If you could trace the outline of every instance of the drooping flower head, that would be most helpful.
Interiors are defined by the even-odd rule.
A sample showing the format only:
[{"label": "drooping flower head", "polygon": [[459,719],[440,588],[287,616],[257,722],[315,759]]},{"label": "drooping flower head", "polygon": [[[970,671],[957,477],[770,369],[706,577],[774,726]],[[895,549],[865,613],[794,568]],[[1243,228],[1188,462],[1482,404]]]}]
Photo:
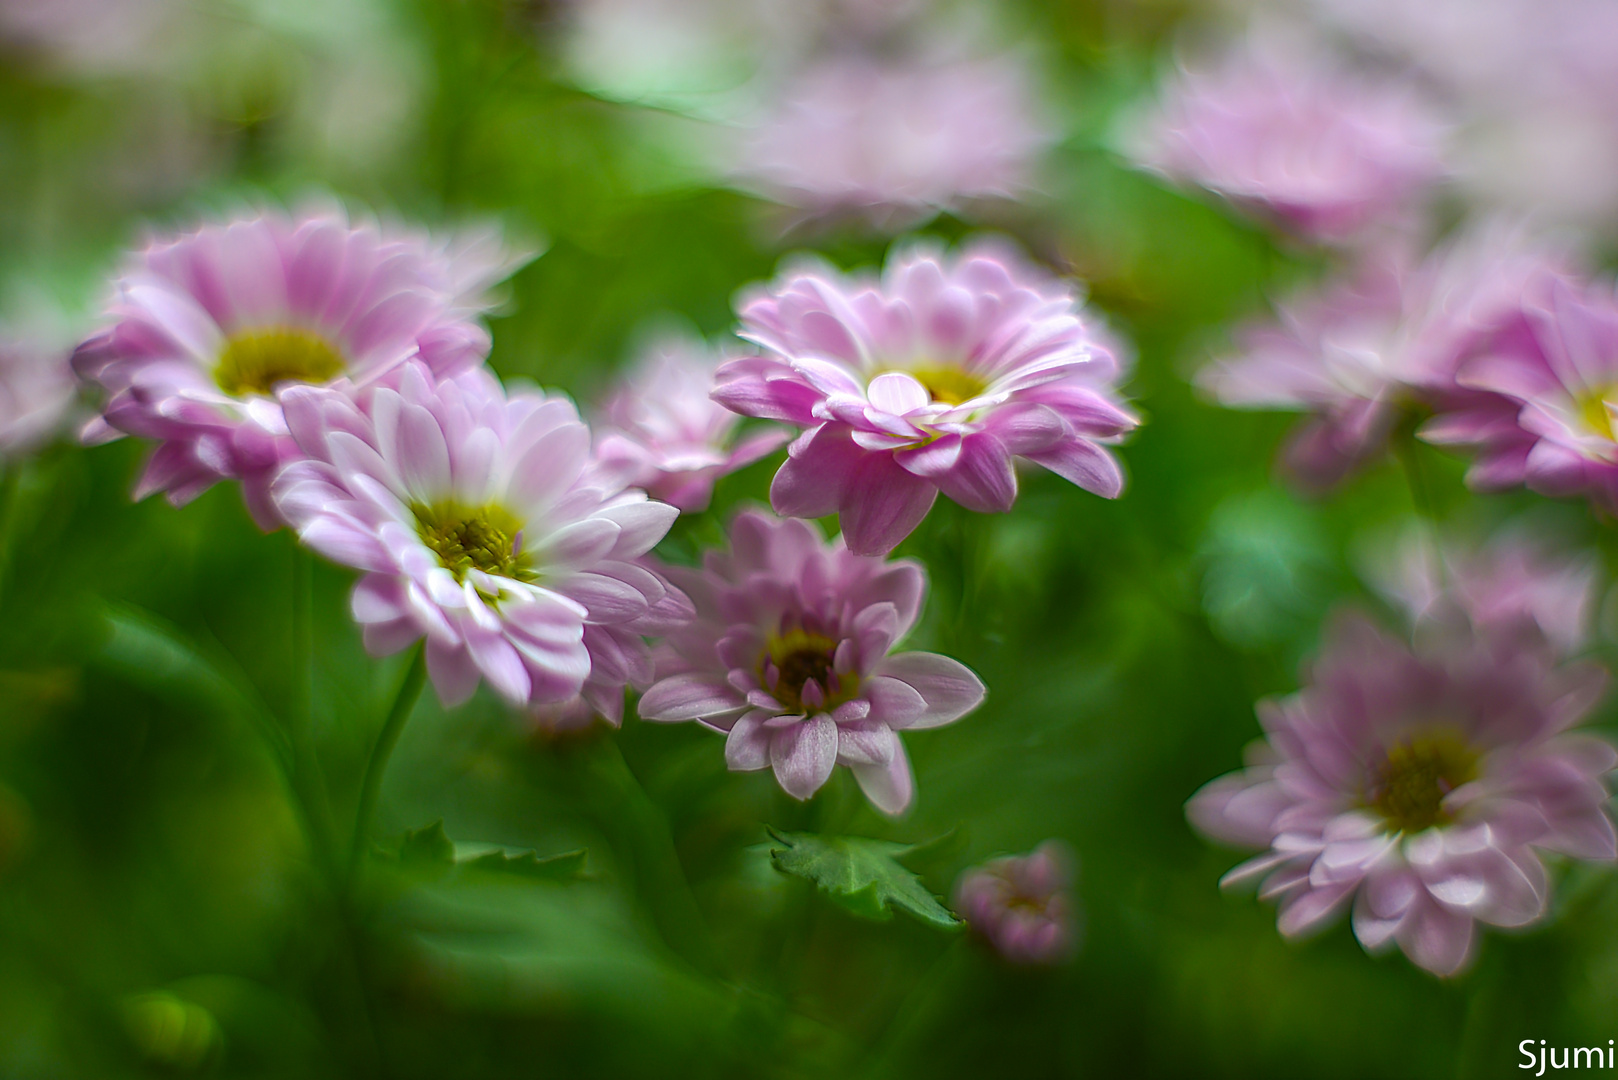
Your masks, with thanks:
[{"label": "drooping flower head", "polygon": [[1427,528],[1412,528],[1396,543],[1366,556],[1366,579],[1393,605],[1402,610],[1415,628],[1464,618],[1482,633],[1511,633],[1524,624],[1535,627],[1555,649],[1566,656],[1582,651],[1591,640],[1601,578],[1598,559],[1591,553],[1577,555],[1559,551],[1521,525],[1498,533],[1481,546],[1453,538],[1435,539]]},{"label": "drooping flower head", "polygon": [[1258,880],[1260,897],[1280,902],[1279,930],[1290,938],[1316,931],[1352,903],[1355,934],[1372,952],[1398,945],[1413,962],[1442,976],[1458,972],[1472,956],[1477,923],[1522,927],[1547,911],[1548,881],[1538,850],[1609,861],[1618,853],[1603,777],[1618,763],[1618,751],[1600,738],[1567,730],[1586,716],[1605,688],[1605,671],[1592,663],[1559,664],[1535,633],[1470,635],[1428,640],[1414,651],[1357,615],[1332,625],[1306,689],[1287,699],[1260,703],[1259,716],[1268,738],[1249,749],[1249,768],[1206,785],[1188,802],[1188,818],[1207,836],[1236,845],[1267,849],[1225,876],[1226,885]]},{"label": "drooping flower head", "polygon": [[861,215],[885,227],[903,227],[974,200],[1014,197],[1030,189],[1039,155],[1053,142],[1053,131],[1041,121],[1021,59],[1008,56],[979,59],[880,59],[859,52],[832,55],[810,65],[777,91],[775,99],[744,128],[733,171],[740,185],[815,217]]},{"label": "drooping flower head", "polygon": [[1116,396],[1118,366],[1079,317],[1079,300],[1068,286],[1029,269],[1009,252],[981,243],[953,257],[924,246],[891,255],[879,281],[816,266],[789,273],[769,288],[748,293],[740,303],[741,335],[762,347],[765,354],[729,361],[718,370],[714,399],[745,415],[781,420],[806,428],[772,483],[771,502],[779,514],[817,518],[837,511],[849,550],[862,555],[888,553],[924,519],[939,491],[975,512],[1007,511],[1019,490],[1012,459],[1024,457],[1097,494],[1113,498],[1123,489],[1122,471],[1103,444],[1114,442],[1137,423]]},{"label": "drooping flower head", "polygon": [[61,432],[75,397],[75,384],[66,349],[52,349],[32,340],[0,338],[0,460],[29,454]]},{"label": "drooping flower head", "polygon": [[1224,405],[1240,408],[1305,410],[1313,414],[1291,437],[1281,457],[1286,471],[1302,488],[1319,491],[1333,486],[1382,453],[1403,408],[1418,403],[1443,410],[1464,407],[1508,423],[1511,411],[1501,398],[1457,386],[1456,368],[1475,346],[1512,319],[1526,298],[1548,294],[1553,281],[1570,272],[1570,261],[1555,248],[1530,242],[1519,230],[1492,225],[1467,234],[1420,258],[1403,245],[1377,247],[1362,254],[1349,273],[1281,306],[1274,321],[1255,322],[1237,330],[1235,352],[1203,369],[1197,381]]},{"label": "drooping flower head", "polygon": [[736,438],[740,416],[713,401],[710,395],[717,360],[703,343],[671,338],[654,347],[616,389],[604,407],[597,428],[596,455],[598,464],[627,485],[638,487],[688,513],[707,508],[716,480],[757,460],[786,442],[789,434],[777,428]]},{"label": "drooping flower head", "polygon": [[1584,495],[1610,513],[1618,513],[1618,298],[1609,284],[1580,285],[1559,280],[1546,296],[1525,298],[1515,319],[1460,367],[1457,378],[1461,386],[1494,395],[1508,406],[1503,418],[1499,408],[1467,407],[1467,402],[1436,417],[1422,432],[1428,441],[1477,446],[1480,455],[1467,477],[1476,488],[1493,489],[1523,484],[1546,495]]},{"label": "drooping flower head", "polygon": [[1372,224],[1398,222],[1444,170],[1442,150],[1446,128],[1409,85],[1352,72],[1335,58],[1279,36],[1259,35],[1206,66],[1184,65],[1163,87],[1159,110],[1131,151],[1144,166],[1181,182],[1199,185],[1313,240],[1332,242],[1350,238]]},{"label": "drooping flower head", "polygon": [[526,392],[508,397],[484,368],[436,384],[426,364],[411,360],[390,385],[287,388],[282,395],[288,426],[304,456],[279,473],[271,489],[278,510],[312,549],[364,572],[353,593],[353,613],[374,656],[392,653],[424,637],[429,674],[446,706],[466,700],[483,678],[511,704],[560,704],[582,694],[602,713],[616,715],[624,685],[650,681],[650,653],[639,634],[664,632],[691,614],[685,599],[638,561],[665,533],[678,512],[635,491],[602,484],[589,468],[589,432],[568,400]]},{"label": "drooping flower head", "polygon": [[730,552],[708,552],[702,571],[669,567],[666,574],[695,603],[697,619],[668,637],[658,656],[658,680],[639,701],[642,718],[657,721],[697,721],[728,734],[725,757],[732,771],[772,768],[783,789],[798,799],[808,799],[826,782],[836,764],[848,765],[872,803],[890,815],[903,811],[913,799],[913,778],[899,732],[950,724],[979,706],[986,692],[979,678],[955,660],[927,652],[891,653],[919,615],[926,583],[918,563],[852,555],[839,540],[827,544],[814,524],[748,511],[733,522]]},{"label": "drooping flower head", "polygon": [[990,943],[1005,959],[1018,964],[1040,965],[1059,962],[1072,953],[1077,933],[1076,918],[1069,892],[1071,881],[1071,858],[1061,842],[1048,841],[1025,855],[997,858],[965,872],[957,883],[953,905],[973,930]]},{"label": "drooping flower head", "polygon": [[415,235],[391,236],[375,225],[352,223],[338,211],[296,217],[270,211],[154,243],[131,258],[117,280],[117,296],[108,313],[112,325],[80,346],[74,360],[78,373],[108,394],[104,416],[85,436],[92,440],[131,434],[160,441],[137,489],[137,498],[162,490],[178,505],[222,479],[241,478],[249,506],[263,526],[277,524],[267,496],[274,470],[295,451],[275,396],[277,388],[298,384],[328,385],[341,378],[363,386],[418,355],[441,378],[483,362],[489,336],[463,306],[464,275]]}]

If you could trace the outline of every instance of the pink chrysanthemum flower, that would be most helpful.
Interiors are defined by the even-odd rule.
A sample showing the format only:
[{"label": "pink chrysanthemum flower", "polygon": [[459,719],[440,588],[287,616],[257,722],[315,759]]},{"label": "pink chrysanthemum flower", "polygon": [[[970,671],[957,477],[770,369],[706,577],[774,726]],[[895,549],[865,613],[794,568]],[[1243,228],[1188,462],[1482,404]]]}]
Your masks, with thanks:
[{"label": "pink chrysanthemum flower", "polygon": [[880,281],[815,266],[789,274],[766,291],[755,291],[741,301],[741,335],[766,349],[765,355],[732,360],[719,369],[714,399],[742,414],[786,421],[806,428],[772,483],[771,503],[784,516],[817,517],[838,512],[848,548],[859,555],[888,553],[926,517],[939,491],[975,512],[1006,512],[1018,495],[1013,457],[1028,459],[1097,494],[1115,498],[1123,487],[1123,475],[1105,445],[1137,425],[1115,394],[1118,366],[1081,319],[1073,290],[1022,265],[1011,254],[980,244],[952,259],[926,246],[890,257]]},{"label": "pink chrysanthemum flower", "polygon": [[343,377],[362,386],[418,355],[441,377],[481,363],[489,346],[487,331],[462,308],[465,273],[415,236],[391,237],[375,226],[351,223],[338,211],[297,217],[269,212],[153,244],[133,257],[117,280],[118,295],[109,312],[113,325],[81,345],[74,360],[77,371],[108,394],[104,415],[85,432],[90,442],[130,434],[160,441],[136,489],[137,498],[160,491],[180,505],[221,479],[240,478],[249,507],[263,527],[278,525],[267,494],[275,469],[295,451],[275,395],[278,388],[298,383],[324,385]]},{"label": "pink chrysanthemum flower", "polygon": [[836,764],[848,765],[871,802],[889,815],[902,812],[913,799],[913,776],[898,733],[949,724],[977,708],[986,693],[979,678],[954,659],[926,652],[889,653],[917,619],[927,583],[919,564],[851,555],[839,540],[826,544],[814,524],[744,511],[732,525],[730,553],[710,552],[701,571],[669,567],[667,574],[695,603],[697,619],[668,638],[658,657],[658,680],[639,701],[640,716],[655,721],[695,720],[728,734],[725,757],[732,771],[772,768],[782,787],[795,798],[808,799],[826,782]]},{"label": "pink chrysanthemum flower", "polygon": [[651,679],[650,653],[640,634],[665,632],[691,616],[686,599],[638,561],[665,533],[678,512],[635,491],[601,484],[589,468],[589,433],[570,401],[529,392],[507,398],[488,371],[478,368],[436,385],[426,364],[412,360],[391,386],[291,387],[281,393],[288,425],[306,459],[288,464],[272,484],[275,504],[306,544],[333,560],[365,571],[353,593],[353,613],[374,656],[392,653],[425,636],[427,667],[442,701],[449,706],[468,699],[482,678],[512,704],[562,704],[579,695],[603,713],[617,714],[612,692]]},{"label": "pink chrysanthemum flower", "polygon": [[66,350],[51,350],[31,341],[0,339],[0,460],[28,455],[61,432],[75,397],[75,383]]},{"label": "pink chrysanthemum flower", "polygon": [[1416,402],[1443,409],[1464,406],[1509,422],[1502,399],[1456,386],[1455,368],[1475,345],[1511,320],[1527,296],[1548,295],[1552,283],[1568,271],[1569,261],[1553,249],[1533,246],[1514,230],[1486,227],[1418,259],[1402,246],[1380,247],[1365,253],[1349,275],[1329,283],[1323,290],[1282,305],[1275,320],[1253,323],[1237,331],[1235,353],[1204,368],[1197,381],[1224,405],[1241,408],[1305,410],[1313,414],[1290,438],[1281,456],[1285,470],[1302,488],[1319,491],[1335,485],[1381,453],[1402,409]]},{"label": "pink chrysanthemum flower", "polygon": [[1072,861],[1063,845],[1050,840],[1026,855],[999,858],[965,872],[956,885],[954,903],[957,913],[1002,956],[1013,963],[1033,965],[1053,964],[1067,958],[1073,950],[1076,934],[1075,915],[1069,894]]},{"label": "pink chrysanthemum flower", "polygon": [[673,338],[652,349],[619,386],[603,408],[597,427],[596,455],[599,466],[628,485],[644,488],[649,494],[688,513],[707,509],[716,480],[765,456],[787,441],[789,434],[777,428],[736,438],[740,416],[713,401],[710,395],[717,360],[703,344]]},{"label": "pink chrysanthemum flower", "polygon": [[1426,528],[1411,528],[1393,548],[1367,558],[1366,575],[1369,582],[1417,628],[1449,622],[1460,616],[1484,633],[1508,632],[1523,623],[1535,627],[1558,652],[1570,656],[1590,645],[1601,577],[1598,559],[1591,553],[1575,555],[1557,551],[1523,527],[1503,531],[1481,546],[1448,539],[1437,543]]},{"label": "pink chrysanthemum flower", "polygon": [[1618,853],[1603,778],[1618,761],[1618,751],[1600,738],[1567,730],[1586,716],[1605,689],[1606,671],[1592,664],[1557,665],[1537,634],[1460,634],[1412,649],[1355,615],[1333,624],[1306,689],[1288,699],[1260,703],[1258,712],[1268,738],[1249,749],[1249,769],[1209,783],[1188,802],[1188,817],[1207,836],[1237,845],[1269,849],[1227,874],[1224,885],[1260,880],[1260,897],[1280,901],[1280,932],[1291,938],[1317,930],[1352,902],[1354,933],[1372,952],[1398,945],[1414,963],[1443,976],[1458,972],[1472,956],[1476,923],[1515,928],[1545,915],[1549,888],[1538,850],[1609,861]]},{"label": "pink chrysanthemum flower", "polygon": [[1494,395],[1509,405],[1503,417],[1499,408],[1455,407],[1434,418],[1422,432],[1432,442],[1478,446],[1479,458],[1468,473],[1468,481],[1478,488],[1495,489],[1522,484],[1549,496],[1584,494],[1609,513],[1618,513],[1618,358],[1618,299],[1609,285],[1578,285],[1558,281],[1548,296],[1527,298],[1516,319],[1460,367],[1457,381],[1464,387]]},{"label": "pink chrysanthemum flower", "polygon": [[733,172],[742,185],[814,217],[858,214],[886,227],[902,227],[973,200],[1014,197],[1031,187],[1034,165],[1053,140],[1053,131],[1040,121],[1023,62],[1010,57],[942,61],[882,60],[858,53],[830,56],[806,68],[778,92],[778,98],[744,128]]},{"label": "pink chrysanthemum flower", "polygon": [[1178,181],[1199,185],[1315,241],[1347,240],[1372,224],[1398,221],[1444,172],[1442,150],[1447,129],[1409,85],[1384,78],[1373,79],[1350,71],[1335,59],[1279,37],[1239,47],[1205,68],[1185,65],[1164,87],[1158,112],[1131,150],[1142,165]]}]

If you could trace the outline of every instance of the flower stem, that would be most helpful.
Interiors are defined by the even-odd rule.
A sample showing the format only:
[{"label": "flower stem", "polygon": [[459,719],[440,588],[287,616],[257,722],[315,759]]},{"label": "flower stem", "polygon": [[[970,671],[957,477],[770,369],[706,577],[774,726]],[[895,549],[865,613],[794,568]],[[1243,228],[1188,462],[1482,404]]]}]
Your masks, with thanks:
[{"label": "flower stem", "polygon": [[1401,466],[1411,498],[1413,508],[1416,515],[1430,525],[1436,525],[1439,518],[1435,499],[1420,461],[1420,448],[1412,431],[1401,431],[1394,441],[1394,452]]},{"label": "flower stem", "polygon": [[718,969],[716,944],[692,892],[665,815],[629,766],[614,738],[602,738],[598,752],[592,755],[592,769],[612,793],[611,826],[631,855],[639,893],[656,899],[649,906],[649,913],[671,947],[698,970],[713,975]]},{"label": "flower stem", "polygon": [[372,819],[389,759],[418,700],[425,681],[426,673],[423,645],[417,644],[400,686],[376,740],[366,768],[359,799],[349,860],[347,879],[350,889],[354,883],[364,856]]},{"label": "flower stem", "polygon": [[23,467],[20,462],[0,463],[0,597],[3,597],[9,571],[12,542],[19,514],[20,494],[20,475]]},{"label": "flower stem", "polygon": [[294,546],[291,557],[291,629],[290,654],[291,686],[283,719],[291,755],[291,782],[308,826],[311,852],[330,887],[337,885],[339,869],[329,800],[313,740],[310,677],[312,663],[311,598],[312,582],[311,555],[300,546]]}]

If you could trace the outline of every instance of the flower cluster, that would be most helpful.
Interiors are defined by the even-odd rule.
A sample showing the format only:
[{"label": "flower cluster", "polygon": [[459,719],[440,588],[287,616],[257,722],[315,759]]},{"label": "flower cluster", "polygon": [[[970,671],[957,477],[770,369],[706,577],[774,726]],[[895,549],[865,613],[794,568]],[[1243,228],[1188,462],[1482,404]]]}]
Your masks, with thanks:
[{"label": "flower cluster", "polygon": [[[1550,495],[1582,495],[1607,514],[1618,513],[1618,302],[1610,285],[1590,281],[1568,248],[1517,223],[1468,221],[1441,242],[1417,211],[1425,189],[1455,171],[1444,147],[1445,130],[1407,89],[1336,65],[1305,67],[1273,41],[1252,45],[1210,73],[1185,72],[1171,89],[1147,161],[1161,171],[1204,185],[1317,241],[1356,240],[1333,254],[1325,282],[1279,305],[1275,316],[1236,328],[1232,349],[1199,372],[1197,383],[1224,406],[1308,412],[1281,452],[1284,470],[1299,487],[1322,494],[1381,457],[1397,438],[1415,503],[1433,514],[1414,438],[1477,451],[1466,480],[1478,490],[1523,486]],[[1586,720],[1605,688],[1606,670],[1576,656],[1593,648],[1596,562],[1568,557],[1518,528],[1478,545],[1458,543],[1427,521],[1392,556],[1373,556],[1367,578],[1408,621],[1409,638],[1394,637],[1360,614],[1337,618],[1299,694],[1258,706],[1266,738],[1249,750],[1247,770],[1212,782],[1188,802],[1188,817],[1208,837],[1263,852],[1227,875],[1226,884],[1258,882],[1260,896],[1279,902],[1279,929],[1289,938],[1311,933],[1351,906],[1355,933],[1369,951],[1399,946],[1414,963],[1443,976],[1459,972],[1474,956],[1478,925],[1521,927],[1546,916],[1552,886],[1542,853],[1611,861],[1617,854],[1605,780],[1618,758],[1610,743],[1573,727]],[[1458,14],[1470,33],[1493,33],[1472,6]]]},{"label": "flower cluster", "polygon": [[1477,923],[1512,928],[1540,919],[1547,910],[1550,885],[1539,851],[1607,861],[1618,855],[1603,777],[1618,763],[1618,751],[1599,738],[1569,729],[1586,717],[1606,687],[1606,671],[1589,663],[1564,663],[1520,622],[1509,632],[1485,632],[1466,627],[1410,645],[1381,631],[1361,615],[1347,615],[1332,625],[1305,689],[1292,697],[1258,706],[1267,738],[1249,750],[1247,770],[1215,781],[1195,795],[1186,808],[1192,823],[1215,840],[1266,850],[1226,875],[1227,886],[1257,881],[1261,897],[1279,901],[1279,929],[1290,938],[1314,932],[1352,904],[1354,931],[1367,950],[1400,947],[1412,961],[1442,976],[1460,971],[1473,955]]},{"label": "flower cluster", "polygon": [[729,361],[719,369],[714,399],[743,414],[789,422],[804,429],[771,486],[771,502],[778,513],[804,518],[838,513],[845,541],[856,554],[884,554],[899,544],[924,519],[940,492],[974,512],[1009,511],[1019,491],[1013,459],[1023,458],[1105,498],[1119,495],[1124,477],[1107,448],[1138,423],[1116,395],[1119,364],[1080,317],[1078,299],[1069,288],[1037,276],[1009,253],[986,244],[952,257],[923,247],[890,256],[880,280],[844,276],[825,266],[808,266],[743,299],[740,334],[763,348],[763,354]]},{"label": "flower cluster", "polygon": [[[917,524],[938,486],[978,509],[1007,509],[1015,493],[1012,453],[1116,495],[1120,474],[1097,442],[1114,440],[1134,423],[1110,395],[1117,364],[1088,335],[1069,292],[986,250],[947,263],[941,254],[916,254],[890,268],[891,302],[869,289],[850,296],[842,360],[870,359],[859,368],[818,356],[823,320],[792,295],[813,286],[790,280],[775,300],[747,304],[748,335],[778,351],[719,362],[704,346],[674,342],[652,353],[611,393],[593,433],[569,399],[537,391],[508,392],[482,363],[490,340],[479,319],[492,284],[516,264],[486,232],[436,238],[424,232],[350,223],[344,215],[265,213],[150,245],[121,275],[106,326],[76,349],[76,371],[106,396],[87,441],[128,433],[158,440],[136,493],[163,491],[180,504],[221,479],[240,479],[250,510],[265,529],[288,525],[310,549],[360,572],[351,603],[367,649],[379,657],[418,645],[443,705],[465,702],[482,683],[545,728],[621,722],[626,690],[644,691],[638,709],[645,720],[697,720],[725,732],[732,769],[772,767],[787,793],[807,799],[844,763],[879,809],[897,815],[912,803],[915,782],[898,732],[950,724],[979,706],[986,689],[968,668],[940,654],[892,651],[919,618],[926,580],[919,564],[878,558]],[[835,440],[875,463],[837,486],[845,536],[827,545],[812,525],[749,511],[734,519],[730,553],[709,552],[703,571],[661,566],[648,557],[682,511],[704,510],[719,477],[778,449],[790,436],[777,427],[738,436],[741,379],[756,373],[763,396],[802,400],[815,384],[780,385],[775,363],[790,381],[802,370],[847,372],[819,418],[810,408],[781,417],[815,424],[821,436],[801,439],[775,488],[800,494],[788,512],[805,515],[802,472]],[[841,313],[845,303],[827,283],[820,302]]]}]

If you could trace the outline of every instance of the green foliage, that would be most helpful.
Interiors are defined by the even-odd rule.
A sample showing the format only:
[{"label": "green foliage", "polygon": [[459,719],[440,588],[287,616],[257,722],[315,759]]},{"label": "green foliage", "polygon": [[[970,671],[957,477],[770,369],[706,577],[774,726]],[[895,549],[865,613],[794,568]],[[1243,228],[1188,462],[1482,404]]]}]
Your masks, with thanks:
[{"label": "green foliage", "polygon": [[943,928],[957,929],[961,922],[925,887],[920,878],[897,861],[900,857],[916,849],[911,845],[854,837],[827,837],[806,833],[781,833],[772,828],[769,835],[782,847],[769,849],[772,865],[780,872],[808,880],[846,909],[867,919],[888,920],[896,908],[926,923]]},{"label": "green foliage", "polygon": [[408,831],[405,835],[399,849],[399,862],[403,868],[430,871],[446,871],[455,865],[456,859],[456,847],[446,834],[441,819],[426,826]]}]

